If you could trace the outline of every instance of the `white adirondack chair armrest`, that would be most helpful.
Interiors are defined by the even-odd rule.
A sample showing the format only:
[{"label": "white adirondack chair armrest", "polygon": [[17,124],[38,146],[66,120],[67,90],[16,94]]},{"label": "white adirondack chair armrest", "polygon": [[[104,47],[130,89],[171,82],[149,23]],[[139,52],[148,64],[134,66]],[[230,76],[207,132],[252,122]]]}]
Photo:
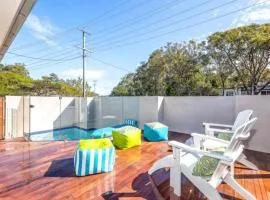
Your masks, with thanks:
[{"label": "white adirondack chair armrest", "polygon": [[229,163],[233,161],[234,160],[229,157],[213,152],[206,151],[197,149],[176,141],[170,141],[169,144],[171,146],[182,150],[189,153],[196,155],[200,154],[203,155],[218,159]]},{"label": "white adirondack chair armrest", "polygon": [[211,136],[203,134],[195,133],[191,133],[191,136],[195,138],[201,138],[203,140],[210,140],[214,141],[227,145],[229,144],[229,141],[224,140]]},{"label": "white adirondack chair armrest", "polygon": [[223,124],[209,123],[203,122],[203,126],[212,127],[210,126],[216,127],[231,128],[234,126],[232,125]]},{"label": "white adirondack chair armrest", "polygon": [[210,128],[208,128],[208,131],[222,133],[228,133],[233,134],[234,132],[234,131],[222,129]]}]

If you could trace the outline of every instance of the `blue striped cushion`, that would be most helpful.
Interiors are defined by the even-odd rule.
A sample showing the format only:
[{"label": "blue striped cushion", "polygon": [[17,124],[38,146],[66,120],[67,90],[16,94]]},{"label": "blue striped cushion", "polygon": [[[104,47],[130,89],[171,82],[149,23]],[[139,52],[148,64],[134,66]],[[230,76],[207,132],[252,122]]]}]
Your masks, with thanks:
[{"label": "blue striped cushion", "polygon": [[77,149],[74,156],[74,165],[75,171],[77,176],[84,176],[86,175],[99,173],[108,172],[112,171],[114,166],[115,160],[115,149],[116,148],[112,147],[111,148],[97,149],[81,149],[77,148]]},{"label": "blue striped cushion", "polygon": [[138,123],[137,120],[131,119],[126,119],[124,122],[125,125],[134,126],[134,127],[138,127]]}]

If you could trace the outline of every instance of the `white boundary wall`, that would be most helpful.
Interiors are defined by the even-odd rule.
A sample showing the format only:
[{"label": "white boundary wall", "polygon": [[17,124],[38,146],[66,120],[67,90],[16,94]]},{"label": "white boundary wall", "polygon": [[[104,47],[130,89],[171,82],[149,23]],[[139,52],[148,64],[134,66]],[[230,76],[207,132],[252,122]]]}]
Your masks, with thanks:
[{"label": "white boundary wall", "polygon": [[186,133],[196,132],[200,133],[203,131],[202,122],[210,122],[217,123],[221,122],[227,124],[232,124],[235,114],[235,97],[223,97],[164,97],[164,121],[169,127],[171,131]]},{"label": "white boundary wall", "polygon": [[168,125],[171,131],[174,131],[188,134],[194,132],[203,133],[204,130],[201,122],[208,122],[228,124],[233,124],[235,118],[239,112],[245,109],[252,109],[254,112],[253,117],[259,117],[254,129],[255,130],[247,144],[246,148],[253,150],[270,153],[270,96],[235,96],[231,97],[164,97],[164,123]]},{"label": "white boundary wall", "polygon": [[261,96],[237,96],[236,99],[236,110],[235,114],[242,110],[249,108],[253,110],[254,112],[254,116],[258,117],[258,121],[256,123],[254,128],[255,132],[251,139],[248,143],[247,148],[250,149],[265,152],[270,153],[270,96],[263,96],[259,95]]},{"label": "white boundary wall", "polygon": [[[98,128],[120,124],[126,119],[131,118],[138,120],[141,129],[146,122],[158,121],[162,122],[169,126],[170,131],[185,133],[197,132],[202,133],[204,130],[201,122],[207,122],[232,124],[238,112],[245,109],[254,109],[254,116],[259,118],[255,128],[256,131],[247,146],[249,149],[266,152],[270,153],[270,138],[269,134],[270,122],[270,96],[253,96],[213,97],[159,97],[155,96],[149,97],[97,97],[84,99],[77,97],[30,97],[30,104],[35,107],[28,109],[30,114],[27,114],[27,108],[22,109],[22,97],[6,96],[6,107],[7,111],[13,110],[17,116],[12,119],[7,116],[6,129],[6,133],[16,132],[15,137],[23,136],[23,132],[28,129],[26,123],[22,125],[20,121],[25,116],[30,117],[29,124],[30,128],[30,132],[40,131],[75,126],[83,128]],[[12,127],[10,122],[19,124],[16,126]],[[28,120],[22,120],[24,123]]]}]

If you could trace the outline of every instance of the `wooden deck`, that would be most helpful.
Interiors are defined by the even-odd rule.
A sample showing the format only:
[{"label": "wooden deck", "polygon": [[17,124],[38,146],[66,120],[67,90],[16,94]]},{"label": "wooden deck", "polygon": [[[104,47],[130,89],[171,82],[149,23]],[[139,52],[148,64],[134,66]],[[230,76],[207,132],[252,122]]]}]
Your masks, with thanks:
[{"label": "wooden deck", "polygon": [[[148,176],[147,171],[154,161],[170,153],[166,142],[156,142],[158,143],[145,142],[139,147],[126,150],[118,150],[117,154],[115,170],[111,173],[101,174],[84,177],[77,177],[74,175],[73,160],[73,154],[76,142],[27,142],[18,141],[14,142],[0,142],[0,199],[25,199],[29,200],[48,199],[151,199],[156,199]],[[242,185],[259,199],[270,199],[270,156],[266,154],[250,151],[246,153],[250,159],[255,162],[263,170],[257,171],[250,170],[238,164],[235,170],[236,178]],[[153,178],[158,186],[158,189],[167,200],[169,193],[168,181],[169,175],[167,170],[162,170],[157,172]],[[203,195],[198,192],[187,179],[183,178],[182,187],[184,192],[181,199],[204,199]],[[237,194],[230,188],[226,184],[222,184],[218,189],[225,199],[243,199]],[[176,139],[179,141],[185,141],[187,135],[177,134],[170,134],[171,139]]]}]

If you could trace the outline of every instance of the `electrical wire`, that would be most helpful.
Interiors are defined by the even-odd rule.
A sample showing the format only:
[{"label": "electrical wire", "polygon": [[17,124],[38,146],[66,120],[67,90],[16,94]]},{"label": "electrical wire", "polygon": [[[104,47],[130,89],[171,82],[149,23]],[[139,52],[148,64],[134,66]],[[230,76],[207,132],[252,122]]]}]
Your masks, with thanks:
[{"label": "electrical wire", "polygon": [[[92,45],[99,44],[99,45],[107,42],[112,40],[121,38],[122,36],[126,36],[131,34],[133,35],[137,34],[138,31],[144,30],[152,26],[154,26],[158,23],[160,23],[171,19],[184,14],[191,11],[199,8],[204,6],[213,1],[214,0],[207,0],[203,2],[190,8],[184,10],[180,10],[180,11],[174,14],[167,17],[163,18],[159,20],[154,23],[144,25],[135,29],[127,31],[128,32],[121,33],[121,35],[110,37],[104,40],[104,38],[103,37],[102,42],[96,41],[93,43],[91,43]],[[234,0],[232,1],[231,1],[227,4],[223,5],[226,6],[230,4],[233,3],[239,0]],[[218,8],[223,7],[221,6],[217,6],[219,7],[214,7],[214,8],[210,10],[211,11]],[[179,23],[185,20],[186,18],[182,20],[181,21],[177,20],[177,23]],[[161,26],[162,28],[166,28],[169,26],[167,25],[165,26]],[[209,12],[210,11],[208,9],[207,12]],[[175,23],[171,24],[174,25]],[[204,11],[203,15],[205,13]],[[156,30],[155,28],[154,30]]]},{"label": "electrical wire", "polygon": [[163,36],[167,35],[184,30],[198,26],[216,20],[236,13],[247,9],[255,6],[260,5],[268,1],[263,1],[265,2],[256,3],[249,6],[242,8],[226,13],[225,14],[210,18],[210,19],[200,21],[193,24],[192,24],[179,28],[166,32],[156,35],[146,38],[139,40],[134,41],[122,44],[118,44],[118,45],[105,48],[99,50],[98,52],[105,51],[117,48],[131,45],[141,43],[145,41],[151,40],[157,38],[163,37]]},{"label": "electrical wire", "polygon": [[98,58],[96,58],[92,56],[90,57],[89,58],[103,64],[114,68],[117,69],[131,73],[131,71],[127,69],[117,66],[108,62],[102,60]]},{"label": "electrical wire", "polygon": [[[156,27],[150,31],[144,31],[144,29],[149,27],[152,25],[146,25],[142,27],[141,27],[137,30],[143,30],[142,33],[138,34],[135,30],[133,30],[127,33],[126,33],[122,35],[127,35],[127,37],[123,37],[119,39],[117,38],[119,37],[110,38],[110,41],[114,39],[118,39],[118,40],[110,42],[111,43],[103,44],[104,42],[100,43],[104,45],[101,45],[97,47],[100,48],[116,44],[124,40],[126,41],[127,40],[135,38],[133,37],[137,38],[140,36],[147,35],[147,34],[156,32],[161,30],[166,29],[169,27],[172,27],[176,25],[177,24],[179,24],[208,13],[213,11],[214,10],[222,8],[227,6],[239,0],[232,0],[230,1],[217,6],[215,6],[209,9],[204,10],[198,13],[194,14],[168,24]],[[188,9],[184,11],[183,12],[186,12],[190,10],[191,9]],[[169,19],[173,17],[174,16],[168,16]],[[163,21],[168,19],[166,18],[165,18],[161,20]],[[205,3],[204,3],[200,6],[205,5]],[[177,15],[181,14],[183,13],[181,12]],[[193,7],[192,9],[196,8],[197,7]],[[208,1],[205,2],[208,3]]]},{"label": "electrical wire", "polygon": [[[130,20],[127,20],[122,23],[115,25],[110,28],[103,29],[102,31],[98,31],[98,33],[106,32],[107,34],[107,31],[117,29],[114,31],[110,31],[110,33],[113,33],[123,29],[125,29],[137,23],[162,12],[171,7],[173,7],[177,5],[178,3],[186,1],[187,0],[175,0],[175,1],[167,3],[155,9],[150,12],[147,12],[141,15]],[[53,48],[55,48],[53,45],[52,47],[48,47],[40,49],[38,49],[38,52],[45,51],[47,51]],[[75,39],[66,41],[72,43],[69,45],[75,44],[75,42],[78,46],[79,40],[74,40]],[[37,50],[34,50],[27,54],[29,54],[37,52]],[[12,57],[9,59],[15,58],[15,57],[16,56]],[[100,34],[97,36],[100,37]],[[126,26],[122,26],[125,25],[126,23]],[[95,39],[95,36],[94,37]]]},{"label": "electrical wire", "polygon": [[64,60],[58,59],[51,59],[47,58],[35,57],[27,56],[19,54],[12,52],[8,52],[8,54],[16,55],[17,56],[26,58],[31,59],[37,60],[50,61],[62,61]]},{"label": "electrical wire", "polygon": [[[93,22],[97,21],[101,18],[109,14],[117,8],[118,8],[126,3],[130,1],[131,0],[122,0],[120,3],[106,11],[102,14],[93,19],[89,20],[86,22],[85,22],[83,26],[85,26],[91,24]],[[25,49],[25,48],[37,45],[43,42],[39,40],[34,40],[36,41],[26,43],[26,44],[21,45],[16,48],[13,48],[12,51],[17,51],[21,49]],[[72,31],[77,30],[78,30],[78,26],[76,26],[68,29],[60,33],[54,35],[49,39],[53,38],[57,38],[58,37],[67,35],[71,33]],[[131,10],[134,9],[132,6]],[[126,12],[128,11],[127,9]]]},{"label": "electrical wire", "polygon": [[[33,71],[46,68],[54,66],[58,64],[63,63],[69,61],[75,60],[79,58],[81,58],[81,54],[80,56],[72,57],[72,58],[61,61],[54,63],[53,62],[50,66],[42,67],[32,68],[31,71]],[[42,65],[49,64],[47,63],[39,65],[36,66],[41,66]],[[30,69],[28,68],[27,68],[28,70]]]}]

